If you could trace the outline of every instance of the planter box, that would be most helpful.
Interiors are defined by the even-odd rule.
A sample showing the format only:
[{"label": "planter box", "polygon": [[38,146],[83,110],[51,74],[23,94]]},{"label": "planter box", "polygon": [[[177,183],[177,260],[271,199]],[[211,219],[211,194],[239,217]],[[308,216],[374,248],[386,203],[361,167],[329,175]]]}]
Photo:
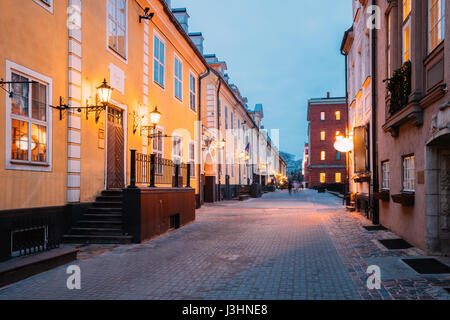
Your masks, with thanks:
[{"label": "planter box", "polygon": [[373,195],[375,199],[385,202],[389,202],[390,200],[390,192],[388,191],[382,191],[380,192],[375,192]]},{"label": "planter box", "polygon": [[397,203],[404,205],[402,206],[406,206],[410,207],[414,206],[415,200],[415,194],[406,193],[402,193],[400,194],[392,195],[391,197],[394,202]]}]

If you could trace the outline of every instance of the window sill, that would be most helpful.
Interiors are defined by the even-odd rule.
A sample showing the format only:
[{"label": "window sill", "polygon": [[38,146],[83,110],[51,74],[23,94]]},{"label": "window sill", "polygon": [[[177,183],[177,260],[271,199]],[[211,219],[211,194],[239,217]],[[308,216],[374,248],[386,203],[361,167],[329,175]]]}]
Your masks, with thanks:
[{"label": "window sill", "polygon": [[116,50],[113,48],[109,46],[108,45],[108,49],[111,50],[109,51],[119,58],[122,62],[127,63],[127,58],[120,53]]},{"label": "window sill", "polygon": [[15,160],[11,160],[10,163],[14,165],[32,166],[37,167],[50,167],[50,164],[48,163],[31,162],[25,161]]},{"label": "window sill", "polygon": [[390,200],[390,191],[386,189],[379,192],[375,192],[373,195],[375,199],[385,202],[389,202]]},{"label": "window sill", "polygon": [[154,80],[153,79],[153,84],[160,88],[161,90],[165,91],[165,87],[160,84]]},{"label": "window sill", "polygon": [[415,193],[413,192],[402,192],[401,194],[391,195],[393,202],[401,204],[402,206],[409,207],[414,207],[415,201]]}]

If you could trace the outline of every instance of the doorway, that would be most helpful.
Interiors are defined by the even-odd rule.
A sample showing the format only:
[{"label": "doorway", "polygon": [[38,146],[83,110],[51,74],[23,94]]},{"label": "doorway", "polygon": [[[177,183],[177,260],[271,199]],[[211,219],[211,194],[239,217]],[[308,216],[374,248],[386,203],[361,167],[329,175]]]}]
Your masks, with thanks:
[{"label": "doorway", "polygon": [[107,122],[107,158],[106,189],[120,189],[124,188],[124,140],[123,117],[123,111],[112,107],[108,107]]}]

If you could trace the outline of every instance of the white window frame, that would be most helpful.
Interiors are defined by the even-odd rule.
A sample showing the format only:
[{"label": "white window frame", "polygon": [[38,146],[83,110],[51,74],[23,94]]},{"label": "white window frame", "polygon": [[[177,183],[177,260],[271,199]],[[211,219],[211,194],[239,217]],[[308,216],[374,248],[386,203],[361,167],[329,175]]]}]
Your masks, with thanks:
[{"label": "white window frame", "polygon": [[326,131],[321,131],[320,134],[320,141],[325,141],[326,139]]},{"label": "white window frame", "polygon": [[109,46],[109,12],[110,0],[107,0],[106,11],[106,46],[107,50],[120,60],[126,64],[128,64],[128,0],[122,0],[125,1],[125,39],[124,44],[125,48],[124,56],[119,52]]},{"label": "white window frame", "polygon": [[[152,66],[153,70],[152,74],[153,80],[154,85],[155,85],[163,90],[165,90],[166,78],[166,71],[167,51],[167,47],[166,42],[161,35],[154,30],[153,39],[153,60],[152,58],[153,63]],[[160,59],[155,57],[155,39],[159,39],[157,40],[164,45],[164,61],[162,64],[160,60],[158,60]],[[157,62],[158,66],[162,66],[163,70],[163,81],[162,86],[155,78],[155,62]],[[159,76],[159,67],[158,69],[158,78]],[[159,52],[159,47],[158,50]]]},{"label": "white window frame", "polygon": [[[195,157],[196,144],[194,140],[190,140],[189,143],[189,162],[191,165],[191,169],[190,176],[195,178],[196,176],[196,167],[195,162],[196,164]],[[193,148],[193,150],[190,149]]]},{"label": "white window frame", "polygon": [[402,160],[403,174],[403,191],[406,192],[415,192],[415,158],[414,154],[409,156],[404,156]]},{"label": "white window frame", "polygon": [[320,156],[320,160],[322,161],[326,161],[326,151],[321,151]]},{"label": "white window frame", "polygon": [[52,14],[53,14],[54,8],[54,1],[52,0],[34,0],[35,4],[36,3],[45,9]]},{"label": "white window frame", "polygon": [[[174,163],[178,163],[180,164],[182,163],[183,153],[183,139],[182,135],[174,134],[172,138],[172,160]],[[175,140],[178,139],[180,140],[179,147],[179,154],[176,154],[175,151]]]},{"label": "white window frame", "polygon": [[[11,81],[12,73],[16,73],[28,78],[39,82],[47,86],[47,108],[46,106],[47,114],[46,120],[47,126],[47,163],[17,160],[11,159],[11,118],[11,108],[12,106],[11,99],[8,94],[5,95],[6,103],[5,102],[6,110],[6,126],[5,124],[6,131],[5,148],[6,150],[5,155],[6,159],[5,166],[6,170],[22,170],[29,171],[52,172],[52,143],[53,141],[52,136],[53,110],[48,106],[51,105],[53,91],[53,82],[51,78],[16,63],[6,60],[6,81]],[[32,105],[29,103],[29,112],[31,112]],[[31,131],[29,128],[29,135],[31,135]],[[31,97],[31,89],[30,91],[30,99]]]},{"label": "white window frame", "polygon": [[[176,54],[174,54],[174,73],[173,71],[174,79],[174,96],[178,101],[183,102],[183,62],[181,58]],[[181,69],[181,73],[178,77],[176,73],[176,68],[177,62],[180,64]],[[178,82],[180,85],[180,97],[178,97],[176,93]]]},{"label": "white window frame", "polygon": [[325,121],[326,119],[325,111],[324,113],[323,110],[320,114],[320,119],[321,121]]},{"label": "white window frame", "polygon": [[[428,17],[428,24],[427,22],[428,29],[427,31],[428,53],[430,53],[436,48],[440,45],[445,38],[445,0],[444,1],[440,0],[436,0],[438,1],[440,10],[439,11],[439,19],[437,19],[435,26],[431,26],[432,21],[431,20],[431,1],[433,0],[428,0],[428,7],[427,11]],[[437,28],[440,28],[440,42],[439,40],[438,42],[436,38],[436,43],[434,47],[432,47],[431,40],[431,31]]]},{"label": "white window frame", "polygon": [[[197,112],[197,78],[193,72],[191,71],[190,70],[189,77],[189,105],[190,109],[194,112]],[[192,81],[193,81],[194,87],[194,89],[192,89],[191,82]]]},{"label": "white window frame", "polygon": [[[156,143],[158,146],[159,138],[157,138],[153,137],[151,143],[151,148],[152,154],[154,154],[161,159],[164,159],[164,127],[160,126],[156,126],[155,130],[153,130],[153,134],[157,134],[159,131],[161,134],[161,150],[155,149],[154,148],[154,143],[156,139]],[[160,165],[155,167],[155,174],[157,175],[161,175],[163,174],[163,170],[162,165]]]},{"label": "white window frame", "polygon": [[389,175],[390,167],[390,163],[389,161],[385,161],[381,163],[382,181],[382,190],[390,190],[390,173]]}]

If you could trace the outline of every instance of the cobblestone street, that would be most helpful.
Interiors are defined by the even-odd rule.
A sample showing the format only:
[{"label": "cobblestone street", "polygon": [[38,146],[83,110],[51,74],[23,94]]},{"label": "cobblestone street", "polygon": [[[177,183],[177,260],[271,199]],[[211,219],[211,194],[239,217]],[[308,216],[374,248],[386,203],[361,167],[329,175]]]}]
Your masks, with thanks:
[{"label": "cobblestone street", "polygon": [[[67,290],[66,285],[66,265],[27,279],[0,290],[0,299],[221,299],[433,299],[449,299],[450,295],[443,289],[450,287],[450,275],[428,276],[419,275],[399,258],[423,256],[422,252],[415,248],[404,250],[387,250],[378,243],[377,239],[398,238],[389,231],[370,232],[361,227],[371,223],[356,213],[349,213],[344,210],[341,199],[329,194],[319,194],[314,191],[306,190],[290,197],[285,191],[264,195],[262,199],[254,199],[244,202],[234,201],[205,206],[197,211],[197,219],[195,223],[143,244],[112,247],[97,254],[81,254],[75,264],[81,267],[81,290]],[[382,290],[368,290],[366,286],[367,277],[366,270],[368,265],[377,265],[381,267]]]}]

